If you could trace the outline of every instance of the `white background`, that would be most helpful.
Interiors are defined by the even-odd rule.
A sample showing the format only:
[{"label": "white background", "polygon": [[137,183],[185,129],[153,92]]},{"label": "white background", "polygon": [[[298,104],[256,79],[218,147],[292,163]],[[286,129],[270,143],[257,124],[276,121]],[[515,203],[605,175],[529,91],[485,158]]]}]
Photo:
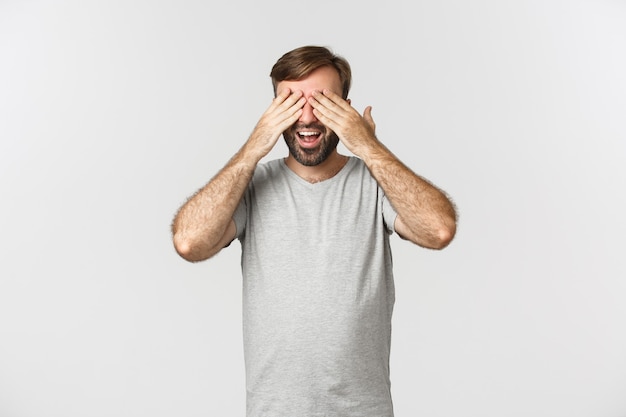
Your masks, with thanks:
[{"label": "white background", "polygon": [[[456,239],[444,252],[429,251],[393,237],[397,298],[393,324],[392,385],[397,417],[626,417],[626,264],[624,260],[626,157],[626,3],[618,0],[454,1],[161,1],[2,1],[0,5],[0,417],[88,417],[243,416],[245,396],[241,326],[241,282],[238,243],[208,262],[190,265],[178,257],[171,246],[169,225],[178,206],[217,172],[243,143],[272,98],[269,69],[284,52],[307,43],[328,46],[351,61],[354,79],[351,101],[359,111],[372,104],[379,138],[410,167],[450,193],[462,214]],[[269,157],[286,156],[282,139]]]}]

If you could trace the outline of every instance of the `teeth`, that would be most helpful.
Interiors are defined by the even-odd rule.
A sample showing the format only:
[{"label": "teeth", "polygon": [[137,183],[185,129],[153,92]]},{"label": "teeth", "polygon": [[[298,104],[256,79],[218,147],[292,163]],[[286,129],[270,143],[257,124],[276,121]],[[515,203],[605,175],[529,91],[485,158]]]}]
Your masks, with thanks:
[{"label": "teeth", "polygon": [[319,133],[313,132],[300,132],[298,133],[302,136],[315,136],[319,135]]}]

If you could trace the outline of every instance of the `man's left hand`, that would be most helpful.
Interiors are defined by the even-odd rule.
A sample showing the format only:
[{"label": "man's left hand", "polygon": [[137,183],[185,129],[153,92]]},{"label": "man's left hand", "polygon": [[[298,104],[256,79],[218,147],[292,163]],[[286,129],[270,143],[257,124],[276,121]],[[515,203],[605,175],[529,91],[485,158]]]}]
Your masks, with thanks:
[{"label": "man's left hand", "polygon": [[309,103],[313,108],[314,114],[319,121],[335,132],[346,148],[357,156],[361,156],[362,152],[366,151],[367,146],[377,141],[375,134],[375,123],[371,115],[372,106],[367,106],[364,111],[363,115],[360,115],[357,110],[352,107],[349,101],[345,100],[339,95],[327,89],[322,92],[316,90],[309,99]]}]

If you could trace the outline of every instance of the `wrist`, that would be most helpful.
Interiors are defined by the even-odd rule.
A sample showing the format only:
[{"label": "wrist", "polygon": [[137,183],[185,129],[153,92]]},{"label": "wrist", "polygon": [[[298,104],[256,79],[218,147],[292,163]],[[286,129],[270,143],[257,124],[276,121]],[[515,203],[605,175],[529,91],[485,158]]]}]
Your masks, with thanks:
[{"label": "wrist", "polygon": [[242,169],[246,171],[254,171],[257,165],[260,161],[265,155],[259,148],[255,146],[248,141],[241,148],[234,157],[231,163],[238,165]]},{"label": "wrist", "polygon": [[363,160],[367,166],[374,165],[379,161],[385,158],[389,153],[388,149],[375,137],[362,142],[353,152],[355,155]]}]

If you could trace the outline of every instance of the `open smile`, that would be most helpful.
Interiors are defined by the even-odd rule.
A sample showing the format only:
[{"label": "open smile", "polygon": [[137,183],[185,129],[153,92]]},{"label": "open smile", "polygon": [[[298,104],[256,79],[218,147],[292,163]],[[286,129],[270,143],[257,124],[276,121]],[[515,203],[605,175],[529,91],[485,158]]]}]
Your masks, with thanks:
[{"label": "open smile", "polygon": [[296,132],[296,136],[301,147],[306,148],[314,148],[318,146],[322,136],[322,132],[315,130],[299,130]]}]

